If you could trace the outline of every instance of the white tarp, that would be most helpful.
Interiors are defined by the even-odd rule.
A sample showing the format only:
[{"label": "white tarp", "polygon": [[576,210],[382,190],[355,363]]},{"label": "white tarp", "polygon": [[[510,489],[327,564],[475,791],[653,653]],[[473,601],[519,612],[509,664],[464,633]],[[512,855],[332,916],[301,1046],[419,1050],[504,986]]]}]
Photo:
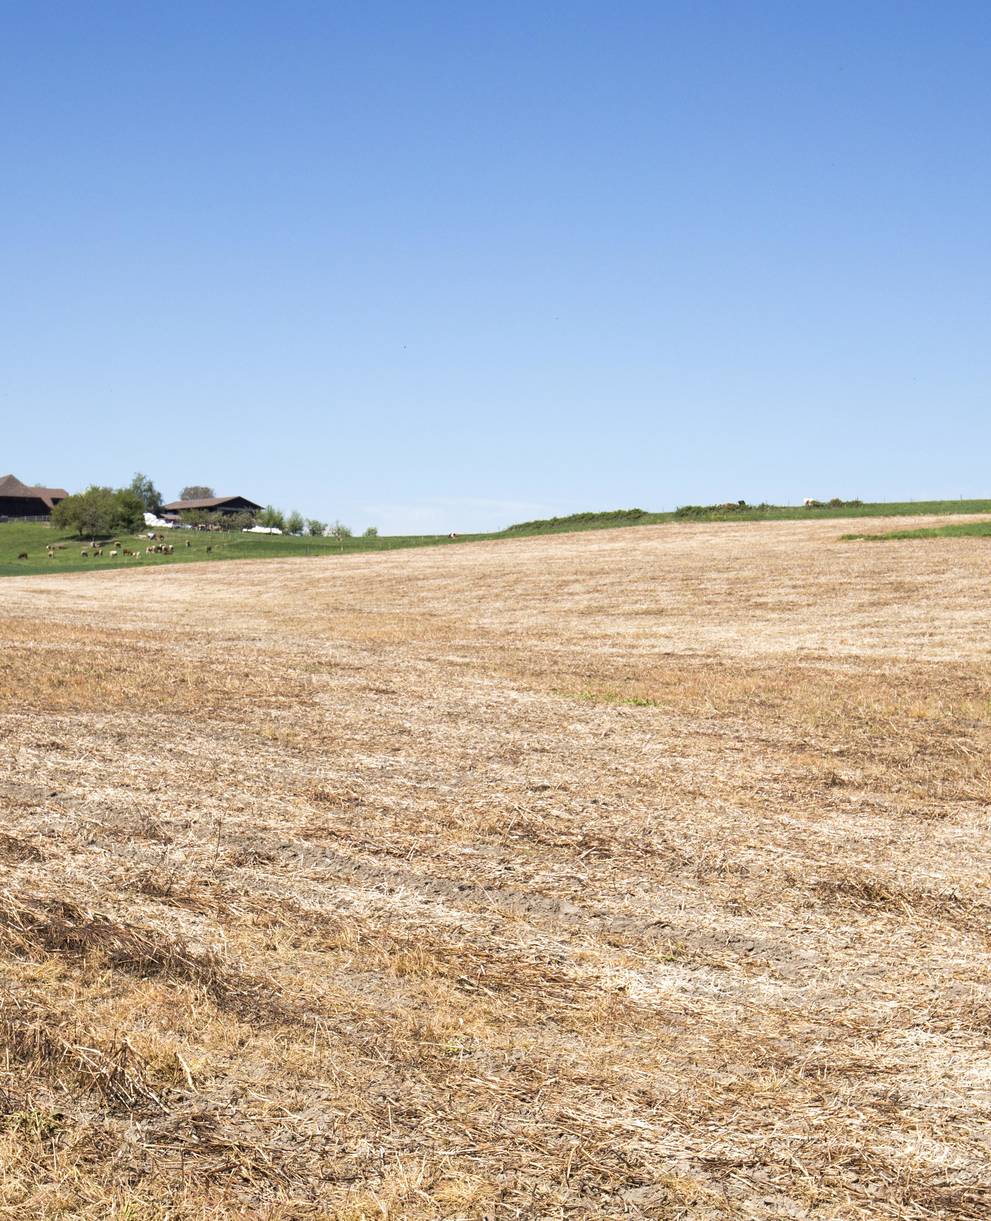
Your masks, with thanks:
[{"label": "white tarp", "polygon": [[243,529],[242,532],[251,533],[256,533],[282,535],[283,531],[279,528],[275,527],[267,527],[259,525]]}]

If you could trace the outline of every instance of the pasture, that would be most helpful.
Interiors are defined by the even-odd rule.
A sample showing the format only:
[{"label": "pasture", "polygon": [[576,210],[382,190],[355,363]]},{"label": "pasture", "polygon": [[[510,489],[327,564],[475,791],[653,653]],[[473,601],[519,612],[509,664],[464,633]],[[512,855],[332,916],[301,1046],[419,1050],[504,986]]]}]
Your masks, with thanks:
[{"label": "pasture", "polygon": [[991,1211],[988,1141],[991,1021],[988,876],[991,679],[986,540],[936,539],[877,548],[839,539],[831,521],[657,526],[376,554],[9,577],[0,600],[0,854],[5,871],[0,901],[0,1217],[289,1218],[985,1218]]},{"label": "pasture", "polygon": [[[55,529],[45,523],[20,522],[13,520],[0,523],[0,576],[158,566],[192,562],[337,555],[369,551],[383,551],[430,545],[443,545],[463,540],[440,536],[349,537],[339,540],[328,537],[269,535],[222,531],[159,530],[162,540],[175,548],[173,554],[145,554],[149,545],[148,531],[115,536],[124,548],[139,553],[134,557],[110,555],[112,548],[102,541],[102,556],[95,555],[89,539],[82,540],[72,533]],[[47,554],[49,545],[56,548],[54,558]]]}]

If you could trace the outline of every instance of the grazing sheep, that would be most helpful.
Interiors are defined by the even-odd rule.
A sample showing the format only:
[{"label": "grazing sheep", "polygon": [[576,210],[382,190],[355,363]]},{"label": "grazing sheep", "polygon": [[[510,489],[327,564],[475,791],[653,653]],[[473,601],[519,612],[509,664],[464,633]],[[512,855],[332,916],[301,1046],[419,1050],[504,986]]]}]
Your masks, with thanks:
[{"label": "grazing sheep", "polygon": [[81,557],[88,558],[90,552],[86,549],[82,549],[80,552]]},{"label": "grazing sheep", "polygon": [[119,554],[118,549],[114,549],[109,552],[109,558],[116,558]]},{"label": "grazing sheep", "polygon": [[803,502],[803,507],[813,507],[817,502],[812,498],[805,498]]},{"label": "grazing sheep", "polygon": [[206,546],[205,551],[208,553],[212,552],[212,547],[213,546],[210,545]]},{"label": "grazing sheep", "polygon": [[20,552],[18,556],[18,560],[25,560],[29,558],[27,552]]},{"label": "grazing sheep", "polygon": [[192,545],[190,540],[185,540],[185,546],[189,549]]}]

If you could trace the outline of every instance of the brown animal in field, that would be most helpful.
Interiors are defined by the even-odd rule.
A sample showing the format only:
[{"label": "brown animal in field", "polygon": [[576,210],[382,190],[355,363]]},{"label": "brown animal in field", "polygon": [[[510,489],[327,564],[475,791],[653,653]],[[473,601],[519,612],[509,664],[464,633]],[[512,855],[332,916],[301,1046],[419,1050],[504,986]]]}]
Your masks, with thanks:
[{"label": "brown animal in field", "polygon": [[136,553],[132,550],[126,548],[122,550],[123,557],[133,557]]},{"label": "brown animal in field", "polygon": [[205,551],[208,553],[212,552],[212,546],[208,545],[207,547],[206,545]]},{"label": "brown animal in field", "polygon": [[68,545],[64,543],[59,543],[61,544],[57,544],[57,549],[60,550],[67,549]]},{"label": "brown animal in field", "polygon": [[103,553],[103,547],[94,549],[92,554],[97,557],[102,557]]},{"label": "brown animal in field", "polygon": [[20,552],[18,556],[18,560],[25,560],[29,558],[27,552]]},{"label": "brown animal in field", "polygon": [[185,540],[185,546],[189,549],[192,545],[190,540]]}]

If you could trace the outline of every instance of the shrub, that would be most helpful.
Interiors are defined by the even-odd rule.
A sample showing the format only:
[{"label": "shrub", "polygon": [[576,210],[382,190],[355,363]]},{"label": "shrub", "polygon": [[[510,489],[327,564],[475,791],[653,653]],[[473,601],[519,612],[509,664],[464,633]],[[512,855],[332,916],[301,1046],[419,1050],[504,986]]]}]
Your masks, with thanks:
[{"label": "shrub", "polygon": [[327,524],[317,519],[309,519],[306,524],[307,531],[310,536],[319,537],[324,535]]},{"label": "shrub", "polygon": [[363,537],[368,538],[378,538],[378,529],[374,526],[368,526],[363,534]]},{"label": "shrub", "polygon": [[305,524],[303,517],[298,511],[295,510],[290,513],[286,519],[286,531],[291,535],[299,535],[303,533]]},{"label": "shrub", "polygon": [[566,516],[520,522],[507,527],[505,533],[545,529],[567,529],[572,526],[591,525],[622,525],[638,521],[649,515],[640,508],[596,512],[581,512]]},{"label": "shrub", "polygon": [[[724,502],[707,505],[687,505],[676,508],[675,517],[696,518],[707,518],[713,515],[723,515],[751,510],[755,507],[748,505],[745,500],[739,500],[735,502]],[[767,508],[771,506],[762,505],[758,508]]]}]

